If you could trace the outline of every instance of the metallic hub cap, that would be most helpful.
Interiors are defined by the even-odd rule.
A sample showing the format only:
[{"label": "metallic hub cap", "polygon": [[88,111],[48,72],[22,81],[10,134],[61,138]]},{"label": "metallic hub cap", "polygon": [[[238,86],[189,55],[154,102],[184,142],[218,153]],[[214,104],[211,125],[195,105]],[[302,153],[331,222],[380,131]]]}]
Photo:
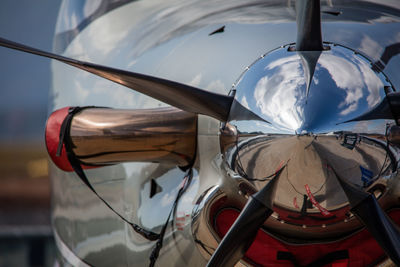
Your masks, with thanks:
[{"label": "metallic hub cap", "polygon": [[390,120],[379,119],[369,120],[357,120],[358,117],[376,107],[385,97],[385,86],[390,87],[383,74],[378,74],[371,69],[371,64],[367,59],[351,50],[340,46],[330,45],[326,51],[292,52],[289,46],[280,48],[264,55],[247,68],[233,89],[235,99],[228,122],[221,136],[221,145],[228,165],[234,177],[244,181],[255,190],[261,189],[279,168],[285,167],[279,179],[274,201],[274,215],[266,223],[267,228],[281,235],[291,238],[327,237],[346,233],[360,226],[356,220],[351,224],[347,223],[354,219],[350,212],[348,200],[338,181],[339,177],[366,191],[374,192],[377,196],[382,197],[386,187],[385,181],[395,170],[394,148],[387,146],[385,136],[388,125],[394,122]]}]

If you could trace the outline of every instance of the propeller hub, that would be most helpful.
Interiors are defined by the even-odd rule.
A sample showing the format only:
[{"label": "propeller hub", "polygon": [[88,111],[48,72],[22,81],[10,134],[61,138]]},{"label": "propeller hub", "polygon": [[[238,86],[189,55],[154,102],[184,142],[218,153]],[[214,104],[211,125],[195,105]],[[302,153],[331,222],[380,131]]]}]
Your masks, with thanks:
[{"label": "propeller hub", "polygon": [[266,226],[277,233],[290,237],[317,238],[335,236],[339,233],[345,233],[359,226],[358,222],[348,223],[352,219],[349,203],[336,177],[338,175],[364,191],[375,192],[381,195],[385,190],[385,180],[395,169],[396,162],[386,144],[385,138],[387,123],[393,123],[393,120],[380,119],[366,120],[355,120],[362,115],[373,109],[385,99],[385,86],[390,86],[383,74],[374,71],[369,60],[354,51],[338,45],[331,45],[329,50],[321,51],[291,51],[289,46],[279,48],[264,55],[253,63],[242,75],[234,88],[235,97],[225,131],[221,134],[221,142],[226,161],[234,176],[249,183],[256,191],[261,189],[283,165],[287,164],[278,182],[274,202],[274,219],[266,221]]}]

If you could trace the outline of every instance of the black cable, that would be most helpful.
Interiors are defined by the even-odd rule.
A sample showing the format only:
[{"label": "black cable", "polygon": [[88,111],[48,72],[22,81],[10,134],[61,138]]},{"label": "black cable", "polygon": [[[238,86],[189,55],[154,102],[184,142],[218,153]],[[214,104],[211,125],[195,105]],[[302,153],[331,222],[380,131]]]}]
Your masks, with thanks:
[{"label": "black cable", "polygon": [[169,223],[170,218],[172,214],[176,209],[178,202],[180,198],[190,185],[193,176],[193,172],[192,169],[189,169],[187,174],[184,178],[184,182],[179,190],[165,223],[159,235],[158,241],[157,241],[155,246],[152,251],[150,257],[150,263],[149,267],[154,267],[156,261],[159,255],[159,253],[163,245],[163,242],[166,230]]},{"label": "black cable", "polygon": [[193,172],[192,168],[189,168],[182,184],[180,188],[164,225],[159,234],[153,232],[145,229],[136,224],[129,221],[111,207],[111,205],[99,195],[90,183],[81,166],[82,162],[77,158],[72,149],[73,145],[69,137],[72,119],[75,114],[87,108],[96,108],[91,106],[89,107],[71,107],[68,112],[68,114],[61,125],[60,134],[60,138],[57,150],[57,156],[61,156],[62,149],[64,143],[68,160],[75,172],[81,180],[103,203],[120,218],[131,226],[133,230],[145,238],[151,241],[157,240],[156,244],[152,251],[150,258],[150,267],[154,266],[163,245],[163,242],[166,230],[172,214],[176,209],[179,200],[190,184],[193,176]]}]

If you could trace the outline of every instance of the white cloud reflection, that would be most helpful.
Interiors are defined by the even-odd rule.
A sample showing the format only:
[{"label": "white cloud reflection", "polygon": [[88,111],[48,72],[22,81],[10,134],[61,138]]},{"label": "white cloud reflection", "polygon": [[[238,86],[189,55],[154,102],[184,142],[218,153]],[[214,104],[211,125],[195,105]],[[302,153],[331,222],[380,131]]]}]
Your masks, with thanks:
[{"label": "white cloud reflection", "polygon": [[260,109],[262,113],[273,118],[275,123],[284,128],[294,130],[300,127],[304,110],[303,106],[296,103],[306,100],[305,99],[305,89],[306,83],[301,63],[297,54],[293,54],[293,56],[282,58],[272,62],[266,66],[265,70],[271,71],[272,75],[265,76],[259,80],[255,88],[254,94],[254,98],[256,102],[256,106]]},{"label": "white cloud reflection", "polygon": [[358,109],[361,99],[366,98],[369,107],[376,105],[380,100],[379,92],[383,85],[381,81],[374,73],[366,62],[361,60],[357,57],[350,57],[347,55],[342,55],[338,56],[329,52],[322,54],[318,62],[320,66],[321,66],[327,70],[338,88],[343,89],[346,95],[344,100],[339,104],[338,108],[341,109],[340,115],[346,115]]},{"label": "white cloud reflection", "polygon": [[248,103],[246,96],[243,96],[242,100],[240,102],[242,105],[243,106],[250,110],[251,110]]},{"label": "white cloud reflection", "polygon": [[381,43],[380,45],[376,40],[374,40],[369,36],[365,34],[361,41],[360,45],[359,50],[373,58],[372,59],[373,61],[377,61],[382,53],[383,53],[384,49]]},{"label": "white cloud reflection", "polygon": [[[328,111],[334,115],[345,116],[355,112],[363,112],[378,104],[381,100],[380,94],[383,88],[383,84],[379,77],[372,71],[369,62],[349,50],[340,47],[327,51],[322,52],[319,59],[311,87],[319,87],[319,92],[326,92],[325,96],[318,95],[311,101],[334,103],[330,101],[336,101],[336,107]],[[253,93],[253,99],[246,98],[244,94],[241,98],[242,105],[247,106],[248,100],[252,100],[250,104],[254,103],[264,117],[270,118],[276,126],[291,130],[298,130],[305,122],[304,114],[306,105],[306,82],[302,62],[298,54],[294,53],[286,57],[282,57],[268,63],[264,70],[264,76],[258,80]],[[310,101],[308,105],[314,105]]]}]

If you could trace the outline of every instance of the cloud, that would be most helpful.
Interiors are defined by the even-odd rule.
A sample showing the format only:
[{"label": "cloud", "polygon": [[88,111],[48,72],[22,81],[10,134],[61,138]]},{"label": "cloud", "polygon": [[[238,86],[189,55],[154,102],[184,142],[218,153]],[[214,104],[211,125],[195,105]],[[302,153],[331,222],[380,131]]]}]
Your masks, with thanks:
[{"label": "cloud", "polygon": [[168,193],[167,193],[164,195],[163,196],[160,203],[161,205],[161,207],[170,207],[174,201],[176,197],[176,193],[173,191]]},{"label": "cloud", "polygon": [[319,64],[328,71],[332,79],[338,88],[343,89],[346,95],[344,100],[339,104],[338,108],[342,108],[340,115],[346,115],[358,109],[361,98],[362,100],[365,96],[369,107],[376,105],[380,101],[380,97],[379,93],[383,86],[381,81],[371,69],[368,63],[357,57],[351,56],[344,54],[335,55],[331,53],[323,53],[319,60]]},{"label": "cloud", "polygon": [[362,38],[359,50],[373,58],[372,59],[373,61],[377,61],[382,53],[383,53],[384,48],[379,43],[372,39],[367,35],[363,35],[365,36]]},{"label": "cloud", "polygon": [[293,54],[293,56],[283,58],[273,61],[264,68],[269,74],[260,79],[256,85],[254,92],[254,98],[256,102],[256,106],[260,109],[263,114],[274,119],[274,123],[275,123],[284,128],[293,130],[298,129],[301,125],[304,109],[302,105],[298,105],[299,102],[305,101],[305,88],[306,82],[304,78],[304,74],[298,54]]},{"label": "cloud", "polygon": [[246,96],[243,96],[241,101],[240,102],[243,106],[250,110],[250,108],[248,102],[246,98]]}]

